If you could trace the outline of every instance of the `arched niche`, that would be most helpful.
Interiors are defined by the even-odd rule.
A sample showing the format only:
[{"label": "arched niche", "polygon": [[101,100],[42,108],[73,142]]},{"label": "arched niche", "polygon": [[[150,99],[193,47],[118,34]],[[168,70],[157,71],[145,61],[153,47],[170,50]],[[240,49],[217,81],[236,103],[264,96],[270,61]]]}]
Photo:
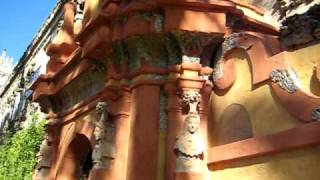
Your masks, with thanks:
[{"label": "arched niche", "polygon": [[247,111],[244,106],[243,106],[239,104],[231,104],[225,109],[216,125],[216,145],[221,145],[230,143],[250,138],[253,136],[252,131],[252,127],[248,112]]},{"label": "arched niche", "polygon": [[70,144],[62,160],[61,165],[58,172],[57,173],[57,180],[76,180],[83,179],[85,175],[85,177],[89,177],[89,172],[93,165],[92,162],[91,156],[92,150],[91,145],[89,140],[85,135],[81,134],[76,134],[74,138]]}]

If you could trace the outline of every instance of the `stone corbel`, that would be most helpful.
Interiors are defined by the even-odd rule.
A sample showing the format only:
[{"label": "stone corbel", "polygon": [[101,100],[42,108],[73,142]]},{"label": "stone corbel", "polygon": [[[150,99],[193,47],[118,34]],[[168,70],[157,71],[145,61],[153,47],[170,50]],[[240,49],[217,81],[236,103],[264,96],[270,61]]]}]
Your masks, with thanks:
[{"label": "stone corbel", "polygon": [[99,102],[96,107],[96,111],[97,113],[100,117],[98,120],[94,122],[95,124],[94,134],[95,136],[96,144],[93,151],[92,156],[94,167],[95,169],[104,168],[110,168],[112,162],[115,157],[115,148],[114,144],[115,126],[113,122],[109,119],[109,115],[108,104],[105,102]]},{"label": "stone corbel", "polygon": [[47,65],[47,73],[48,75],[52,75],[56,72],[63,67],[63,65],[67,62],[70,57],[70,56],[78,46],[75,42],[74,35],[74,19],[76,6],[73,2],[69,2],[64,5],[64,21],[62,27],[52,41],[48,46],[46,50],[46,52],[50,58],[50,59]]}]

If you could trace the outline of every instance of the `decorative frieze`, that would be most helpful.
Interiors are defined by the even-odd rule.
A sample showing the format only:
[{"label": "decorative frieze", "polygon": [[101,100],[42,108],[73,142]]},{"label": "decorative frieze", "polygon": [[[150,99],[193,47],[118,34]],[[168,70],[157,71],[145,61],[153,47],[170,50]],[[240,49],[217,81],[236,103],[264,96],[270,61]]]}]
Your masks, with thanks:
[{"label": "decorative frieze", "polygon": [[184,56],[185,55],[186,55],[190,57],[199,57],[204,48],[210,43],[213,43],[220,42],[222,38],[222,36],[218,34],[211,34],[196,32],[198,33],[193,32],[183,31],[173,31],[172,33],[179,45]]},{"label": "decorative frieze", "polygon": [[128,53],[128,57],[130,57],[129,61],[128,62],[129,71],[133,71],[138,69],[143,66],[163,67],[167,67],[168,57],[168,53],[165,44],[163,44],[162,36],[160,35],[155,35],[153,36],[145,37],[137,36],[131,37],[129,38],[125,41]]},{"label": "decorative frieze", "polygon": [[105,73],[102,71],[90,71],[83,74],[78,77],[65,87],[64,88],[59,94],[62,100],[62,104],[61,109],[63,111],[67,110],[72,106],[77,103],[91,97],[93,95],[103,89]]}]

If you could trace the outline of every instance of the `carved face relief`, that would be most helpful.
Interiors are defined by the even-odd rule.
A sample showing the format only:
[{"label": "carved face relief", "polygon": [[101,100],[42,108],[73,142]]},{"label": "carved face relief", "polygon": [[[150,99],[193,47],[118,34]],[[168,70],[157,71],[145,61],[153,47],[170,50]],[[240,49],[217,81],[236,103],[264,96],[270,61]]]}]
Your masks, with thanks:
[{"label": "carved face relief", "polygon": [[200,119],[198,115],[188,115],[188,118],[187,116],[185,124],[186,128],[185,126],[186,131],[187,131],[192,134],[194,134],[199,128],[200,123]]}]

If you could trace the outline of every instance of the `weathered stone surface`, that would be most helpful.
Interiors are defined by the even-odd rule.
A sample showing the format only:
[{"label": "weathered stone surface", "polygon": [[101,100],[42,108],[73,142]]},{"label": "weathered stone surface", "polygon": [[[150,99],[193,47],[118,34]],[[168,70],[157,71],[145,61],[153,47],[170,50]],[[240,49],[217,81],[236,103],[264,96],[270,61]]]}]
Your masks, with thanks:
[{"label": "weathered stone surface", "polygon": [[281,41],[283,46],[289,48],[298,48],[303,45],[317,41],[320,39],[320,5],[315,5],[306,12],[307,13],[301,14],[297,14],[287,18],[282,24],[281,31]]}]

